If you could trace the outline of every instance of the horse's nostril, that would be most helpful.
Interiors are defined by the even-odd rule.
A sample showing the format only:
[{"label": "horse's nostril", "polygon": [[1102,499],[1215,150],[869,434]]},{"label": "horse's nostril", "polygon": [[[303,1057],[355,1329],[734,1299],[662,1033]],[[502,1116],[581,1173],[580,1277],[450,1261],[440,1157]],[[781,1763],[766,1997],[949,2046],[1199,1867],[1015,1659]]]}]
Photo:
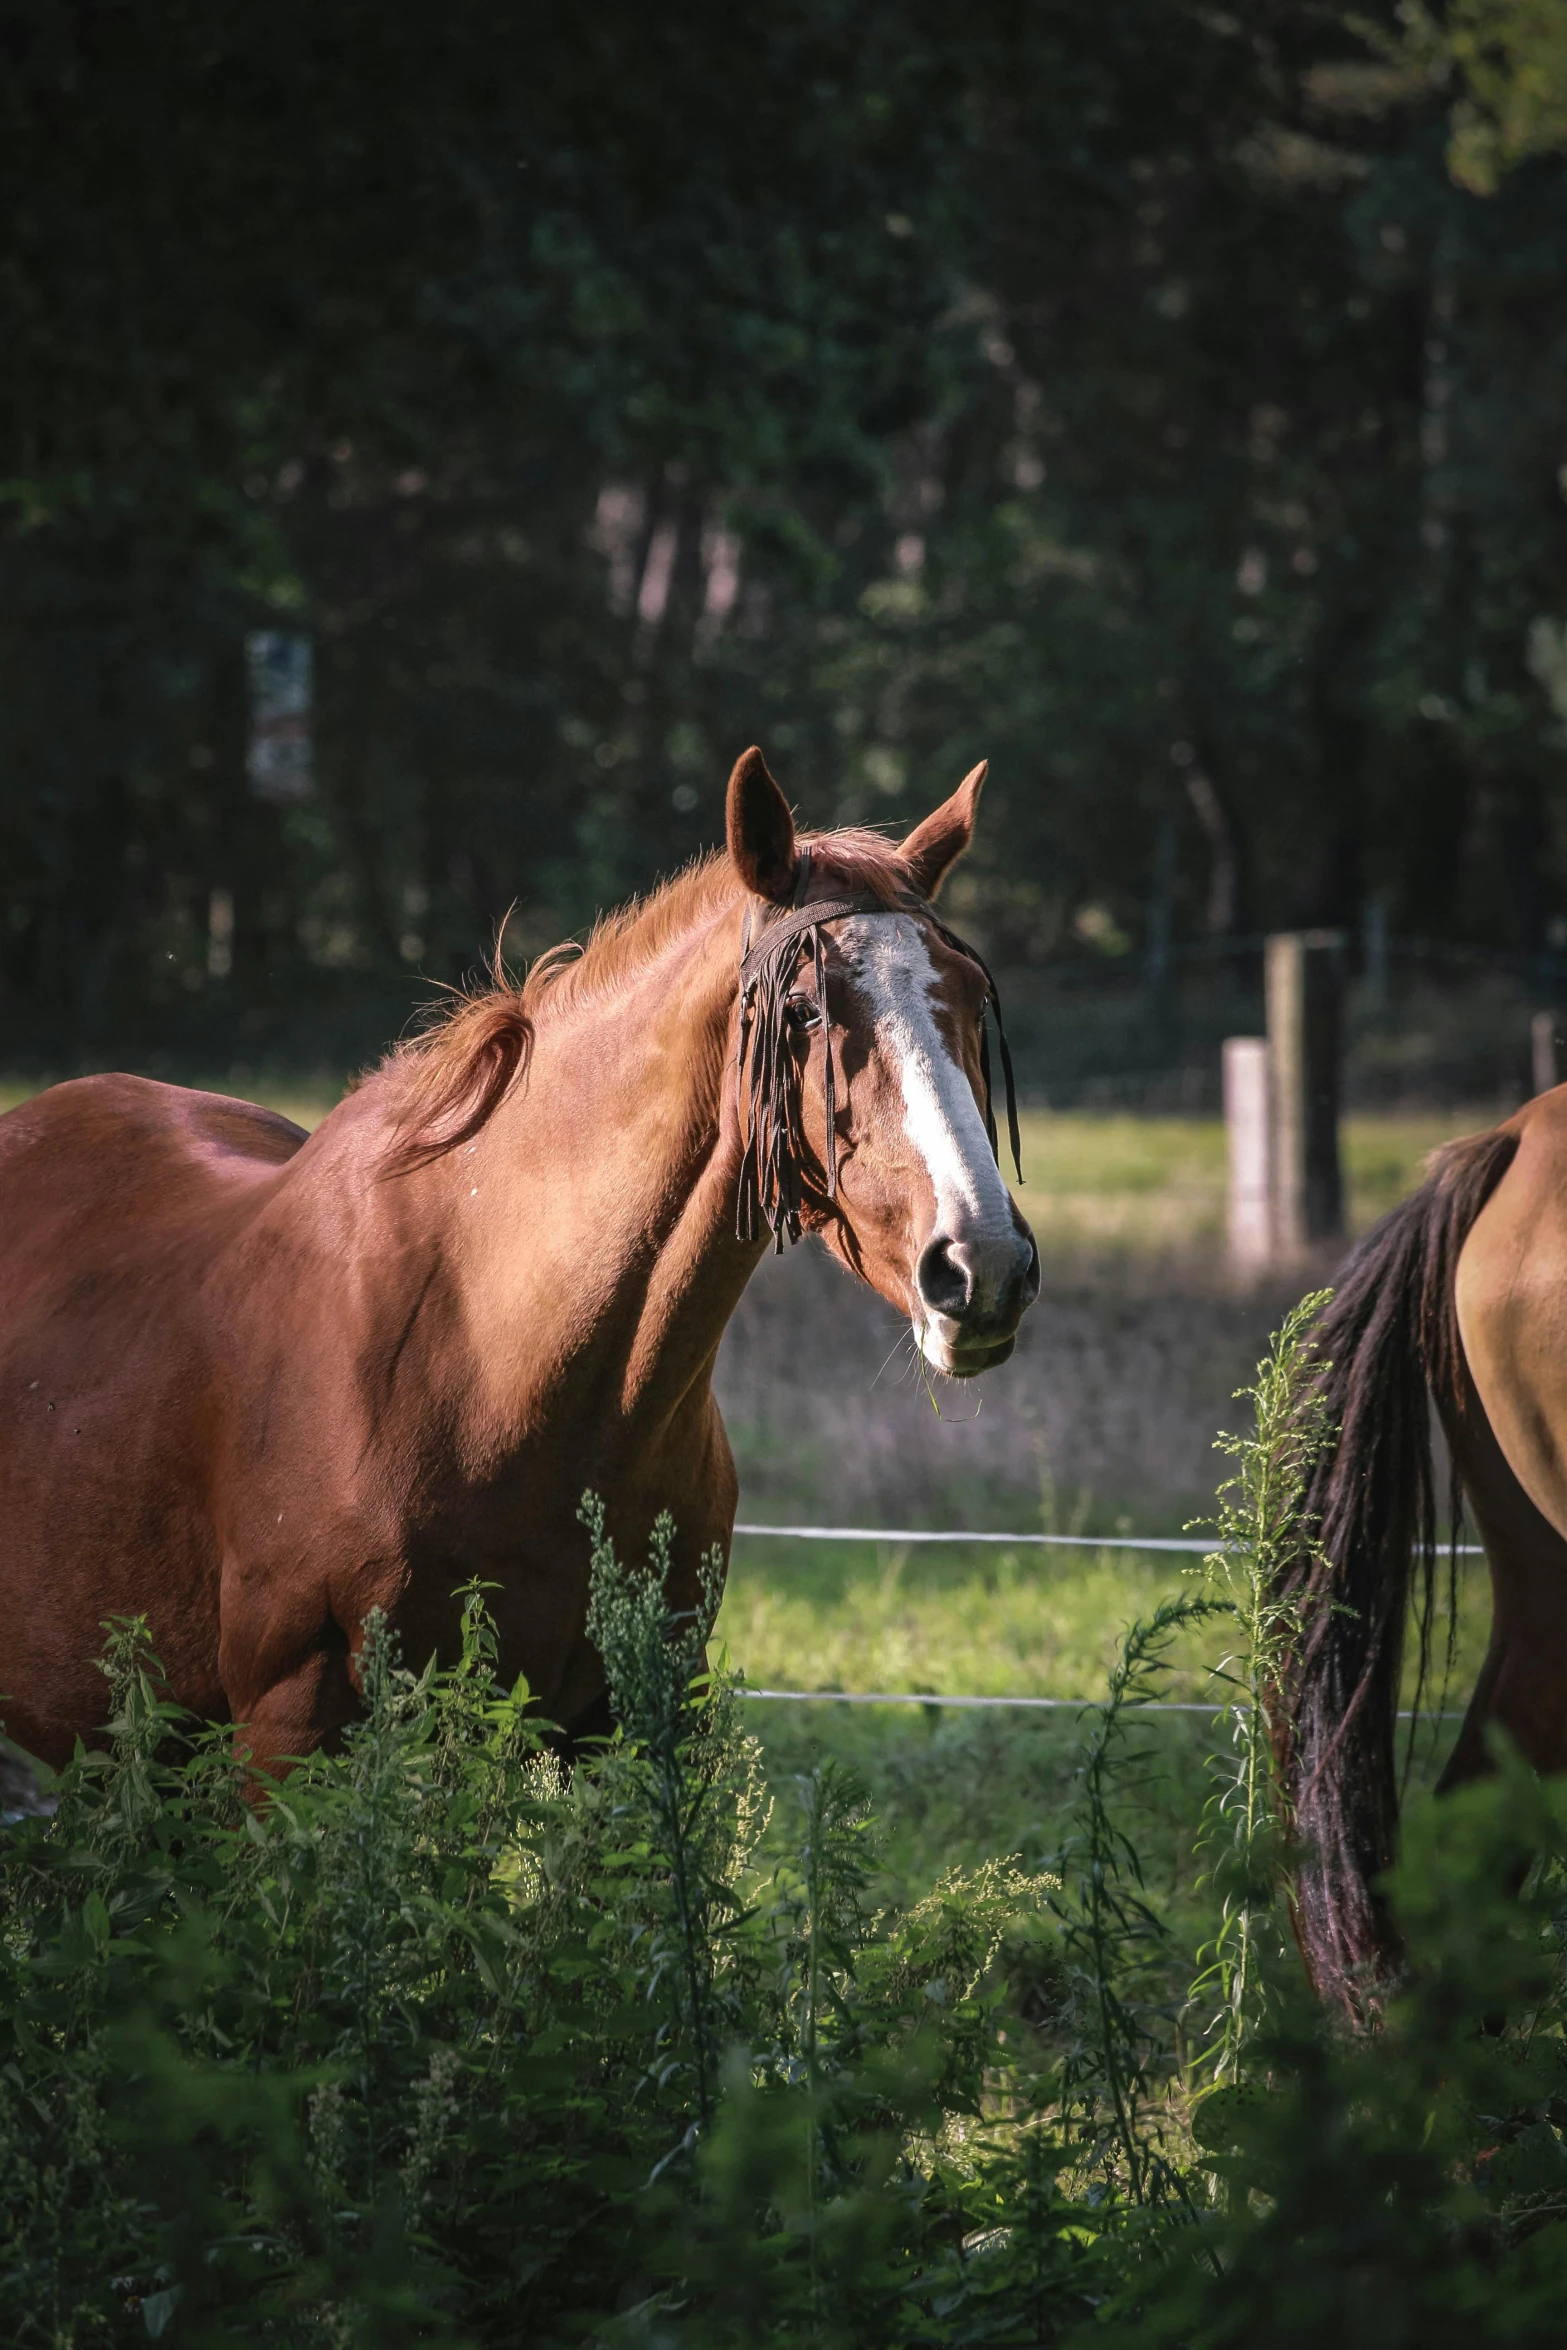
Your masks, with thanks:
[{"label": "horse's nostril", "polygon": [[1040,1275],[1038,1252],[1031,1235],[1015,1232],[985,1242],[939,1234],[921,1251],[914,1273],[920,1300],[930,1313],[967,1324],[971,1330],[1011,1331],[1039,1291]]},{"label": "horse's nostril", "polygon": [[951,1241],[939,1235],[923,1248],[916,1267],[916,1284],[922,1301],[930,1311],[955,1319],[965,1315],[972,1300],[973,1286],[971,1274]]}]

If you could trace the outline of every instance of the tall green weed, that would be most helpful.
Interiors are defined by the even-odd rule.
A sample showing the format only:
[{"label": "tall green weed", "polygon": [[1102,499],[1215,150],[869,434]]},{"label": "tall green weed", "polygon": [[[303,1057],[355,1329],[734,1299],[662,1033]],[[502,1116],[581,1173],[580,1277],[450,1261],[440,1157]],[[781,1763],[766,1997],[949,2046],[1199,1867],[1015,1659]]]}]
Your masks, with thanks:
[{"label": "tall green weed", "polygon": [[951,2117],[976,2117],[1008,2070],[994,1962],[1005,1932],[1041,1895],[1016,1869],[954,1875],[908,1914],[876,1912],[857,1792],[827,1772],[793,1790],[799,1857],[770,1875],[755,1858],[768,1798],[727,1677],[704,1663],[717,1579],[687,1617],[667,1597],[670,1528],[658,1528],[646,1568],[622,1569],[591,1503],[592,1631],[604,1657],[621,1728],[568,1773],[554,1757],[522,1686],[502,1685],[481,1590],[465,1594],[461,1653],[450,1667],[410,1672],[385,1624],[371,1620],[361,1656],[363,1713],[337,1754],[311,1756],[255,1804],[228,1731],[206,1730],[167,1705],[139,1626],[113,1631],[111,1738],[62,1775],[56,1817],[15,1821],[0,1847],[0,2308],[17,2349],[139,2342],[335,2344],[575,2342],[631,2332],[731,2339],[736,2299],[763,2293],[777,2339],[829,2339],[903,2301],[907,2279],[938,2270],[965,2225],[967,2179],[939,2151]]},{"label": "tall green weed", "polygon": [[1248,2053],[1268,2017],[1288,1945],[1281,1896],[1286,1861],[1276,1733],[1291,1664],[1304,1630],[1289,1566],[1303,1550],[1319,1556],[1316,1528],[1303,1522],[1303,1501],[1313,1467],[1333,1434],[1313,1382],[1311,1331],[1331,1293],[1310,1293],[1285,1317],[1251,1386],[1239,1392],[1253,1407],[1253,1429],[1217,1440],[1237,1468],[1220,1488],[1216,1544],[1202,1568],[1208,1598],[1233,1627],[1233,1642],[1212,1670],[1228,1692],[1220,1714],[1227,1741],[1212,1761],[1216,1783],[1200,1839],[1220,1911],[1190,1991],[1201,2037],[1191,2076],[1200,2090],[1240,2085],[1247,2075]]},{"label": "tall green weed", "polygon": [[[641,1566],[619,1563],[591,1499],[592,1618],[620,1727],[565,1770],[523,1686],[503,1683],[482,1588],[463,1594],[460,1654],[415,1673],[375,1619],[362,1647],[363,1713],[336,1754],[311,1757],[255,1803],[232,1743],[167,1705],[140,1626],[110,1631],[111,1737],[62,1774],[54,1816],[23,1813],[0,1831],[0,2337],[20,2350],[116,2350],[134,2343],[396,2350],[402,2345],[804,2346],[1117,2345],[1442,2350],[1555,2342],[1567,2288],[1567,2069],[1562,1964],[1567,1893],[1567,1799],[1499,1747],[1492,1781],[1412,1812],[1391,1896],[1410,1955],[1377,2037],[1349,2038],[1310,2008],[1277,1933],[1278,1863],[1263,1749],[1276,1627],[1259,1594],[1299,1457],[1300,1334],[1287,1327],[1262,1373],[1220,1537],[1228,1588],[1175,1601],[1129,1633],[1103,1704],[1087,1710],[1052,1875],[997,1858],[887,1907],[863,1786],[830,1762],[768,1786],[727,1670],[706,1658],[718,1583],[710,1564],[689,1612],[671,1601],[667,1523]],[[1152,1896],[1138,1848],[1140,1807],[1161,1764],[1148,1716],[1174,1641],[1224,1610],[1231,1741],[1208,1834],[1219,1895],[1198,1984],[1217,2023],[1189,2063],[1181,1918]]]}]

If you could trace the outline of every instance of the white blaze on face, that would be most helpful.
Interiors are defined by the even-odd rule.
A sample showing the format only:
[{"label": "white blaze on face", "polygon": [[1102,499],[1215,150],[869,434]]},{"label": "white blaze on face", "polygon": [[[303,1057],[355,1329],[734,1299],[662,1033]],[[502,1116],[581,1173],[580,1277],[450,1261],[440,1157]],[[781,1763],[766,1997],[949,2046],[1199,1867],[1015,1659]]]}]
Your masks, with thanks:
[{"label": "white blaze on face", "polygon": [[[929,1238],[940,1236],[969,1247],[979,1267],[993,1251],[1008,1262],[1016,1251],[1015,1226],[1009,1192],[997,1165],[969,1078],[941,1031],[934,1011],[938,979],[925,930],[913,917],[891,914],[852,919],[843,924],[838,936],[857,983],[871,1005],[878,1048],[900,1075],[906,1136],[928,1172],[935,1199],[935,1221]],[[916,1306],[917,1321],[925,1327],[924,1310]]]}]

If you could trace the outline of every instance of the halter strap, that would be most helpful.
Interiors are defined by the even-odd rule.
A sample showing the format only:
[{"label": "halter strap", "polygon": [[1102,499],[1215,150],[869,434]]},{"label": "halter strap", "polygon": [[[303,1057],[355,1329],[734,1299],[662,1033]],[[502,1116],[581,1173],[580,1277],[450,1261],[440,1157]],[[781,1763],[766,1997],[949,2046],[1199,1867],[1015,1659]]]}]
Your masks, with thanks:
[{"label": "halter strap", "polygon": [[[744,1146],[737,1196],[736,1232],[741,1241],[756,1241],[764,1225],[772,1232],[777,1253],[800,1238],[802,1132],[799,1094],[786,1017],[797,944],[809,941],[824,1041],[824,1095],[827,1197],[837,1198],[836,1088],[823,935],[824,924],[856,915],[891,915],[906,911],[864,891],[806,903],[811,851],[802,847],[791,905],[765,920],[753,945],[753,906],[747,905],[741,937],[736,1095]],[[986,983],[986,1010],[994,1010],[1005,1086],[1011,1152],[1021,1181],[1020,1143],[1012,1062],[1002,1021],[999,991],[982,957],[923,906],[917,912],[952,950],[975,965]],[[1000,1152],[992,1102],[988,1024],[981,1020],[981,1069],[986,1133],[999,1164]]]},{"label": "halter strap", "polygon": [[894,912],[879,899],[867,895],[818,901],[807,906],[782,913],[776,923],[767,923],[756,945],[743,953],[740,965],[740,985],[743,992],[751,988],[768,962],[779,956],[791,940],[808,935],[826,922],[861,914]]}]

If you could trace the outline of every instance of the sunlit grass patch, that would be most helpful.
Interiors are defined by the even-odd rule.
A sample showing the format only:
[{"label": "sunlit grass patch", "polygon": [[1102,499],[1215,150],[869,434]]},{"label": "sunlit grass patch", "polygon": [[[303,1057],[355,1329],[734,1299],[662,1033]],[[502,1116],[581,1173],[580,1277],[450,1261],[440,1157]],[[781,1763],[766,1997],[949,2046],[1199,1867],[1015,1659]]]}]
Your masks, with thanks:
[{"label": "sunlit grass patch", "polygon": [[[845,1546],[765,1544],[740,1540],[717,1630],[753,1683],[769,1686],[1075,1697],[1098,1691],[1125,1625],[1182,1585],[1178,1568],[1130,1553],[992,1549],[979,1556],[890,1545]],[[1200,1676],[1200,1657],[1192,1655],[1192,1674]]]},{"label": "sunlit grass patch", "polygon": [[[756,1687],[1088,1698],[1097,1695],[1126,1627],[1195,1582],[1196,1557],[1101,1549],[993,1549],[785,1542],[739,1537],[716,1633]],[[1467,1695],[1484,1652],[1490,1599],[1481,1561],[1460,1561],[1458,1636],[1451,1680],[1452,1704]],[[1203,1700],[1213,1640],[1192,1631],[1174,1647],[1169,1696]],[[1406,1694],[1414,1696],[1414,1659],[1410,1656]],[[1439,1669],[1446,1622],[1437,1625]]]},{"label": "sunlit grass patch", "polygon": [[[1025,1183],[1014,1189],[1047,1255],[1215,1253],[1223,1243],[1227,1168],[1225,1131],[1221,1120],[1029,1110],[1021,1118]],[[1440,1143],[1490,1122],[1484,1112],[1350,1115],[1341,1129],[1350,1228],[1361,1232],[1421,1181],[1425,1159]]]},{"label": "sunlit grass patch", "polygon": [[1014,1187],[1044,1252],[1051,1255],[1088,1251],[1161,1252],[1216,1247],[1223,1237],[1225,1143],[1222,1123],[1212,1120],[1031,1110],[1021,1115],[1024,1185]]},{"label": "sunlit grass patch", "polygon": [[[756,1689],[928,1692],[928,1704],[889,1706],[753,1701],[744,1708],[776,1784],[828,1757],[850,1764],[867,1781],[881,1825],[888,1882],[900,1895],[925,1886],[949,1863],[1019,1853],[1030,1868],[1048,1864],[1074,1790],[1084,1718],[1075,1704],[1057,1711],[950,1709],[942,1695],[1030,1695],[1096,1703],[1126,1628],[1198,1581],[1179,1556],[1098,1550],[1013,1552],[770,1543],[739,1539],[715,1636]],[[1205,1760],[1219,1735],[1208,1711],[1141,1718],[1151,1766],[1138,1783],[1139,1841],[1154,1888],[1183,1911],[1196,1898],[1198,1823],[1211,1788]],[[1485,1648],[1490,1600],[1482,1561],[1460,1561],[1458,1639],[1450,1676],[1443,1673],[1446,1621],[1436,1625],[1435,1677],[1422,1702],[1426,1715],[1462,1710]],[[1183,1634],[1164,1695],[1216,1707],[1222,1693],[1207,1669],[1230,1645],[1220,1622]],[[1410,1791],[1431,1786],[1457,1735],[1457,1721],[1424,1718],[1414,1733]],[[1413,1652],[1405,1674],[1405,1704],[1416,1694]]]},{"label": "sunlit grass patch", "polygon": [[1343,1151],[1353,1230],[1362,1231],[1416,1187],[1423,1178],[1425,1160],[1439,1145],[1461,1135],[1485,1129],[1496,1122],[1492,1113],[1477,1110],[1447,1114],[1360,1115],[1347,1120],[1343,1129]]}]

